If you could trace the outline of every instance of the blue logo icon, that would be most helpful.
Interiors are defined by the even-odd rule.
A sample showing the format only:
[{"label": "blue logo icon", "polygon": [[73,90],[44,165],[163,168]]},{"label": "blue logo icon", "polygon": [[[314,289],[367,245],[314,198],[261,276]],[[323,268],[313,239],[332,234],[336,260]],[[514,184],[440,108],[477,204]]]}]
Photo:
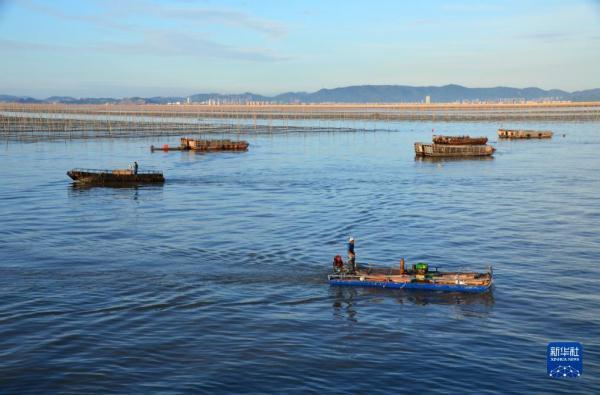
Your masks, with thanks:
[{"label": "blue logo icon", "polygon": [[579,377],[583,372],[583,348],[579,342],[550,342],[547,347],[547,374],[551,377],[556,378]]}]

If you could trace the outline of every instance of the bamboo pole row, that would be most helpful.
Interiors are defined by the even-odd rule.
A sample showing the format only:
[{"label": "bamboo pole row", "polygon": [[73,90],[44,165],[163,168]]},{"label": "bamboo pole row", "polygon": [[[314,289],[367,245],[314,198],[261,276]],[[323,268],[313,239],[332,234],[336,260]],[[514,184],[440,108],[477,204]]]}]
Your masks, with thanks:
[{"label": "bamboo pole row", "polygon": [[259,106],[243,105],[79,105],[0,103],[0,113],[42,113],[51,116],[63,117],[68,114],[75,114],[93,116],[112,116],[138,118],[146,116],[155,117],[165,117],[188,118],[199,120],[206,118],[212,119],[253,120],[283,120],[288,121],[321,119],[328,120],[426,120],[435,121],[439,120],[458,121],[481,120],[600,120],[600,103],[589,103],[505,104],[470,104],[402,105],[398,104],[392,105],[263,105]]},{"label": "bamboo pole row", "polygon": [[58,138],[139,137],[177,135],[195,133],[227,133],[232,134],[253,133],[304,132],[318,132],[348,130],[386,130],[386,122],[407,120],[412,121],[479,121],[502,122],[527,120],[548,121],[600,121],[600,103],[568,103],[544,105],[337,105],[274,105],[252,106],[234,105],[212,106],[188,105],[181,106],[151,105],[71,105],[0,103],[0,137],[27,140]]},{"label": "bamboo pole row", "polygon": [[101,119],[85,119],[53,118],[17,116],[0,116],[0,139],[27,141],[39,141],[63,139],[123,138],[144,137],[177,136],[201,137],[208,134],[236,135],[248,133],[259,134],[311,132],[357,131],[357,128],[347,128],[333,127],[329,125],[308,127],[294,126],[286,124],[278,125],[257,125],[249,126],[242,123],[234,124],[216,124],[183,122],[179,123],[159,121],[155,122],[145,119],[142,123],[134,120],[120,121]]}]

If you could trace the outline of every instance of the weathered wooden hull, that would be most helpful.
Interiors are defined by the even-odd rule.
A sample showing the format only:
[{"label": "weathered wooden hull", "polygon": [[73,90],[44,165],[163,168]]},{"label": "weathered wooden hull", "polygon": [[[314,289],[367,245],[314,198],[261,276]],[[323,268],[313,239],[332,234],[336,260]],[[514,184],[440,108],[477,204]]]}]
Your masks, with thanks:
[{"label": "weathered wooden hull", "polygon": [[417,156],[434,157],[469,157],[488,156],[492,156],[496,149],[489,145],[457,145],[433,144],[415,143],[415,152]]},{"label": "weathered wooden hull", "polygon": [[499,138],[512,139],[547,139],[552,138],[554,132],[548,131],[526,130],[499,129],[498,134]]},{"label": "weathered wooden hull", "polygon": [[481,137],[459,136],[449,136],[437,135],[432,137],[432,142],[436,144],[453,145],[483,145],[487,144],[488,138],[486,137]]},{"label": "weathered wooden hull", "polygon": [[106,186],[117,185],[115,186],[126,185],[149,184],[160,184],[165,182],[163,174],[159,172],[152,172],[133,174],[133,172],[123,171],[89,171],[75,169],[67,172],[67,175],[77,183],[80,184]]},{"label": "weathered wooden hull", "polygon": [[237,141],[230,140],[226,139],[222,140],[197,140],[185,138],[181,138],[181,148],[184,149],[195,151],[211,152],[218,151],[245,151],[249,148],[249,143],[243,140]]},{"label": "weathered wooden hull", "polygon": [[489,290],[493,282],[493,276],[491,272],[487,273],[450,273],[434,272],[428,275],[423,276],[413,275],[403,275],[393,274],[389,275],[381,274],[370,274],[364,271],[360,271],[355,274],[333,274],[328,276],[330,285],[339,286],[350,286],[421,290],[449,292],[481,293]]}]

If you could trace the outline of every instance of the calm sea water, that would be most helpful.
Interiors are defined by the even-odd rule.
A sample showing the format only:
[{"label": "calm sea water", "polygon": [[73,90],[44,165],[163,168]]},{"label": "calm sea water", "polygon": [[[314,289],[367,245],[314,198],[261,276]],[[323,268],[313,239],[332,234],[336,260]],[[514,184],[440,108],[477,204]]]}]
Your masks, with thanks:
[{"label": "calm sea water", "polygon": [[[243,136],[252,143],[248,153],[149,153],[150,144],[177,143],[176,138],[25,143],[2,142],[0,155],[0,393],[12,393],[248,392],[383,393],[407,392],[468,393],[596,393],[600,387],[600,123],[524,124],[531,128],[551,128],[558,134],[550,141],[495,142],[496,123],[394,123],[386,126],[392,131]],[[330,287],[325,281],[333,255],[343,254],[348,236],[356,237],[358,261],[396,263],[401,257],[442,267],[484,270],[492,264],[497,278],[492,292],[472,295]],[[434,128],[436,133],[488,135],[498,150],[493,160],[415,161],[412,143],[429,140]],[[135,159],[144,168],[164,169],[167,181],[163,186],[75,189],[64,172],[74,167],[124,168]],[[546,377],[546,346],[549,341],[580,341],[584,347],[584,375],[576,380],[557,380]]]}]

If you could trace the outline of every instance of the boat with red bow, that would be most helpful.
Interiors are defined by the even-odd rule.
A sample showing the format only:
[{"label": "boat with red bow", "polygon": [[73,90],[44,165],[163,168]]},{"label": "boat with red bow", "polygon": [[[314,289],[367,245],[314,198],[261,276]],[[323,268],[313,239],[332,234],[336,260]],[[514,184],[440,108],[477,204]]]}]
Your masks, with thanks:
[{"label": "boat with red bow", "polygon": [[207,139],[193,139],[182,137],[180,140],[180,145],[175,147],[165,144],[161,147],[151,146],[151,152],[163,150],[164,152],[173,151],[183,151],[206,152],[231,151],[247,151],[249,146],[249,142],[242,140],[218,139],[205,140]]}]

